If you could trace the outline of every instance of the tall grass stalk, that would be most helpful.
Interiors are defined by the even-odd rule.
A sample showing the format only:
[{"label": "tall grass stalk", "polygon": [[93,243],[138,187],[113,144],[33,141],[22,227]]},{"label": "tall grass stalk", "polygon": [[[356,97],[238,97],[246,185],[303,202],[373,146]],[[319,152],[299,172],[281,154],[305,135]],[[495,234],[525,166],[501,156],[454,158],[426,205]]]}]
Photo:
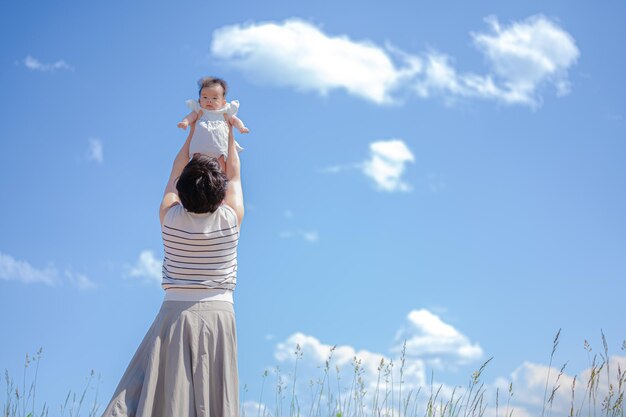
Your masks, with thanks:
[{"label": "tall grass stalk", "polygon": [[293,378],[292,383],[292,391],[290,407],[290,416],[299,416],[300,414],[299,406],[297,402],[297,398],[295,394],[297,378],[297,368],[298,362],[302,357],[303,353],[299,344],[296,345],[296,350],[294,353],[296,357],[294,368]]},{"label": "tall grass stalk", "polygon": [[[262,383],[261,385],[260,396],[258,404],[258,409],[259,417],[264,416],[265,414],[265,406],[263,403],[263,391],[265,383],[265,381],[268,375],[268,371],[266,370],[265,370],[262,376]],[[263,413],[261,413],[261,408],[263,404]]]},{"label": "tall grass stalk", "polygon": [[[289,388],[279,367],[275,368],[276,379],[273,410],[264,403],[264,391],[268,370],[263,372],[257,412],[259,417],[295,417],[302,417],[301,405],[308,407],[308,417],[481,417],[487,415],[495,417],[512,417],[516,414],[513,383],[509,382],[506,404],[504,404],[504,391],[499,388],[493,390],[482,382],[484,374],[493,358],[489,358],[472,375],[466,387],[436,384],[432,371],[426,387],[422,387],[420,383],[406,383],[406,342],[402,347],[397,377],[394,377],[394,362],[381,358],[374,374],[366,374],[367,364],[357,357],[352,359],[352,375],[346,387],[342,386],[340,368],[335,366],[336,384],[332,383],[330,373],[335,347],[331,348],[322,368],[322,374],[317,381],[311,380],[309,398],[302,398],[301,366],[303,355],[302,346],[296,345],[294,369]],[[555,376],[552,367],[561,332],[559,329],[554,338],[546,380],[543,389],[543,401],[535,411],[537,416],[548,417],[555,413],[572,417],[624,417],[624,393],[626,386],[626,374],[619,364],[612,364],[606,339],[602,331],[602,353],[592,355],[592,348],[586,340],[584,345],[589,363],[588,375],[582,381],[577,375],[572,379],[569,396],[559,394],[567,362]],[[70,391],[57,412],[52,412],[46,403],[37,410],[37,389],[38,365],[43,353],[41,349],[32,357],[26,356],[22,381],[16,383],[5,370],[6,398],[1,417],[96,417],[98,410],[98,391],[100,379],[95,387],[95,396],[92,406],[85,410],[88,392],[93,391],[94,375],[92,371],[81,393],[77,394]],[[34,380],[28,382],[28,371],[34,367]],[[421,388],[430,388],[428,393],[423,393]],[[518,407],[523,405],[521,399],[516,402]],[[289,407],[283,407],[284,401],[288,401]],[[626,340],[621,349],[626,351]],[[365,375],[373,380],[367,381]]]},{"label": "tall grass stalk", "polygon": [[[498,417],[510,417],[522,412],[514,408],[523,406],[523,398],[514,403],[513,382],[508,382],[508,389],[502,390],[486,385],[483,381],[483,376],[493,358],[489,358],[473,373],[466,387],[437,385],[431,375],[429,395],[424,396],[420,385],[406,385],[406,344],[402,347],[399,369],[394,369],[395,362],[381,358],[374,374],[367,374],[372,381],[367,381],[364,370],[365,364],[357,356],[352,359],[351,377],[344,388],[341,383],[340,369],[336,366],[336,384],[329,384],[329,373],[332,351],[324,365],[322,374],[315,384],[311,383],[312,390],[309,399],[298,398],[304,393],[295,386],[291,386],[291,395],[298,401],[310,404],[309,417],[431,417],[478,417],[488,415]],[[554,337],[547,374],[543,386],[543,399],[534,412],[539,416],[549,417],[558,411],[562,415],[569,413],[570,417],[590,416],[613,417],[624,416],[623,402],[626,373],[617,365],[617,379],[610,372],[615,366],[609,367],[608,345],[603,337],[604,352],[600,361],[594,356],[582,402],[577,405],[576,396],[578,379],[573,378],[571,400],[559,395],[567,363],[555,372],[553,365],[561,333],[560,329]],[[300,364],[301,356],[297,356],[296,363]],[[626,341],[622,347],[626,351]],[[589,353],[592,349],[586,344]],[[321,403],[327,404],[325,410]],[[298,416],[297,410],[292,416]],[[280,417],[276,416],[259,416],[264,417]]]},{"label": "tall grass stalk", "polygon": [[545,388],[544,391],[543,404],[542,408],[541,417],[544,417],[545,411],[546,400],[551,368],[552,370],[552,365],[555,352],[559,342],[560,333],[562,332],[560,328],[557,332],[553,341],[553,346],[552,351],[550,357],[548,368],[548,374],[546,378]]}]

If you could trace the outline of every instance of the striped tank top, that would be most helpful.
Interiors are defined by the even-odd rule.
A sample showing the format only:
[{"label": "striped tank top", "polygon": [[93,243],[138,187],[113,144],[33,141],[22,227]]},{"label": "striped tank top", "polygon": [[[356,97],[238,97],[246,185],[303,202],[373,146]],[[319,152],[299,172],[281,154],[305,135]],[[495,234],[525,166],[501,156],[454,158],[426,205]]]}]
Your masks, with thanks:
[{"label": "striped tank top", "polygon": [[175,288],[180,289],[205,289],[233,291],[236,285],[237,261],[237,250],[239,234],[236,215],[233,209],[223,203],[214,213],[188,213],[181,204],[176,204],[169,209],[164,218],[162,228],[162,236],[164,247],[164,258],[162,272],[162,288],[166,290]]}]

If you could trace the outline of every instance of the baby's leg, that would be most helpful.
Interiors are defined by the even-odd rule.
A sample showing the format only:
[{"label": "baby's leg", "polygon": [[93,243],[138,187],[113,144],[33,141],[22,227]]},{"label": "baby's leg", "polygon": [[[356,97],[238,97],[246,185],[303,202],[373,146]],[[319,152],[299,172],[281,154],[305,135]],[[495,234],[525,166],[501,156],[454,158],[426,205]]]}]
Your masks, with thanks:
[{"label": "baby's leg", "polygon": [[235,116],[231,116],[231,124],[238,129],[240,133],[249,133],[249,130],[239,118]]}]

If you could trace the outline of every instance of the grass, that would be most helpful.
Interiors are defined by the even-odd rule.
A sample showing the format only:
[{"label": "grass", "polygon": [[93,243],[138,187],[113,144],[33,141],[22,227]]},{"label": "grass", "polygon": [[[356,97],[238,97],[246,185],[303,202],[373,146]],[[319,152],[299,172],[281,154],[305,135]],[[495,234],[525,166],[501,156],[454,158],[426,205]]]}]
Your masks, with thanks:
[{"label": "grass", "polygon": [[[304,383],[298,379],[298,365],[303,357],[302,348],[296,345],[293,372],[287,378],[277,366],[274,371],[273,407],[267,405],[264,397],[269,371],[263,372],[259,399],[253,411],[244,412],[246,385],[242,391],[242,417],[482,417],[510,417],[527,414],[513,406],[514,390],[513,383],[509,381],[507,390],[487,388],[481,379],[492,358],[488,359],[473,373],[465,386],[448,387],[434,384],[432,374],[430,384],[418,387],[405,384],[406,345],[401,352],[398,372],[394,372],[395,363],[381,359],[374,381],[365,381],[362,361],[358,357],[353,359],[350,380],[346,387],[342,387],[339,367],[331,368],[335,348],[331,349],[317,380],[308,381],[309,393],[306,399],[298,388]],[[539,417],[565,416],[572,417],[624,417],[624,392],[626,377],[620,366],[612,373],[607,341],[602,332],[602,351],[594,355],[588,342],[583,343],[590,364],[586,375],[580,382],[578,376],[573,377],[568,387],[563,386],[566,363],[554,377],[552,365],[560,336],[560,329],[554,339],[541,402],[530,414]],[[62,404],[52,409],[45,403],[38,408],[36,401],[38,368],[42,353],[41,348],[32,358],[27,354],[21,383],[16,383],[5,370],[6,398],[3,408],[3,417],[65,417],[96,416],[101,405],[98,401],[99,376],[94,386],[94,370],[90,375],[84,388],[79,395],[70,391]],[[86,393],[95,391],[94,399],[87,408]],[[562,404],[566,388],[569,404],[565,412]],[[26,382],[34,366],[34,375],[31,382]],[[621,347],[626,351],[626,340]],[[556,401],[560,401],[559,407],[554,407]]]},{"label": "grass", "polygon": [[[71,391],[69,391],[63,403],[51,413],[50,407],[45,403],[38,409],[36,407],[36,399],[37,377],[39,367],[39,363],[42,357],[42,349],[41,347],[33,357],[26,355],[21,387],[11,378],[7,370],[5,370],[6,399],[3,405],[3,417],[39,417],[58,416],[63,417],[67,416],[72,417],[77,417],[81,416],[87,393],[93,384],[95,372],[92,370],[88,378],[85,386],[79,396]],[[91,408],[87,412],[87,417],[94,417],[98,411],[98,388],[100,384],[100,377],[98,380],[95,389],[95,394]],[[27,384],[27,371],[31,368],[33,364],[35,368],[34,375],[31,382]]]}]

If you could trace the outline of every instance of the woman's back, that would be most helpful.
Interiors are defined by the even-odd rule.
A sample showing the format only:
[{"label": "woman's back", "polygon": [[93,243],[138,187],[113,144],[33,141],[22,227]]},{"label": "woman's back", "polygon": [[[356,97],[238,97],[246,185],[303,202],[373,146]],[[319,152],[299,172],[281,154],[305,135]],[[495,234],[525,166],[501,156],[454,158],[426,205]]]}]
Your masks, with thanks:
[{"label": "woman's back", "polygon": [[163,275],[162,286],[165,290],[174,289],[208,289],[233,291],[236,285],[237,265],[237,250],[239,235],[236,215],[233,209],[223,203],[214,213],[192,213],[185,210],[181,204],[176,204],[169,209],[164,218],[162,229],[162,235],[164,247]]}]

